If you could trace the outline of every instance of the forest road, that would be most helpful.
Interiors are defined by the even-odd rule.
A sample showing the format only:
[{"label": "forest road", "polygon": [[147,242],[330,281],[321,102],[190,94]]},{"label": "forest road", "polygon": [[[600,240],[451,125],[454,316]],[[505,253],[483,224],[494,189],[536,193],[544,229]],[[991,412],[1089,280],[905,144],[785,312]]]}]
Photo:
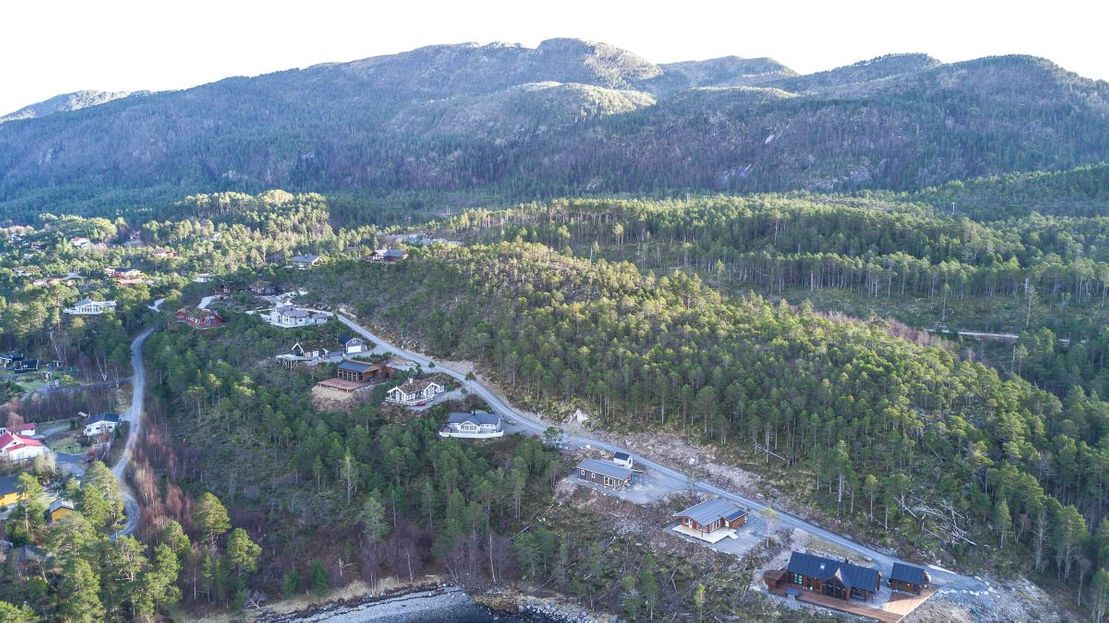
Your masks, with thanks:
[{"label": "forest road", "polygon": [[[877,564],[887,578],[894,563],[917,564],[899,559],[856,542],[844,536],[821,527],[781,509],[775,508],[726,490],[710,482],[699,480],[650,459],[640,454],[635,454],[635,461],[642,466],[690,483],[696,489],[734,501],[756,512],[764,512],[769,508],[774,511],[775,520],[781,527],[796,528],[855,552]],[[376,343],[375,351],[384,351],[418,364],[427,370],[444,373],[461,382],[464,387],[484,400],[497,412],[504,416],[511,416],[517,424],[540,436],[553,424],[545,422],[538,416],[515,408],[494,390],[479,379],[471,381],[462,373],[438,363],[431,367],[433,358],[397,346],[341,314],[335,314],[338,320],[362,336]],[[990,590],[987,582],[930,565],[926,565],[933,584],[943,591],[957,591],[976,592]],[[618,446],[581,433],[564,433],[563,439],[569,447],[579,448],[587,446],[612,452],[616,451],[631,452]]]},{"label": "forest road", "polygon": [[116,463],[111,467],[111,471],[118,481],[124,500],[126,517],[124,525],[113,537],[133,534],[137,528],[140,515],[140,507],[126,479],[126,469],[131,459],[134,444],[142,428],[146,373],[142,353],[143,346],[146,340],[155,330],[151,327],[144,330],[135,337],[131,344],[131,364],[133,373],[131,381],[132,389],[132,397],[130,406],[120,419],[129,423],[129,430],[124,449]]}]

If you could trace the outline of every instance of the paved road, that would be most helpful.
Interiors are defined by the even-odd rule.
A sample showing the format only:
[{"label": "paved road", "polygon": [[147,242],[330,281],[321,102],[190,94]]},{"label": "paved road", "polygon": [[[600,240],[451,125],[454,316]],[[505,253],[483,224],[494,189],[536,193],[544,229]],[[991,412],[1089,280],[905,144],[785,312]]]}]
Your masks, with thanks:
[{"label": "paved road", "polygon": [[[540,436],[552,424],[543,422],[538,416],[516,409],[481,380],[468,381],[464,374],[437,362],[434,368],[429,367],[433,358],[397,346],[341,314],[336,314],[337,319],[362,336],[376,343],[375,351],[385,351],[420,364],[424,369],[447,374],[459,380],[468,390],[484,399],[496,412],[511,416],[520,427]],[[887,578],[894,562],[906,562],[855,542],[839,534],[825,529],[780,509],[774,508],[778,523],[784,527],[801,529],[813,535],[868,557],[880,566]],[[688,475],[637,454],[635,458],[639,465],[677,479],[688,482],[697,489],[737,502],[757,512],[763,512],[772,507],[726,490],[706,481],[694,480]],[[981,591],[989,589],[985,582],[928,565],[931,580],[943,590],[966,591]],[[584,434],[567,434],[562,437],[570,447],[577,448],[588,446],[612,452],[628,450]]]},{"label": "paved road", "polygon": [[133,446],[141,430],[143,422],[142,413],[145,391],[145,368],[142,353],[143,344],[155,329],[147,328],[135,337],[131,345],[131,363],[133,374],[131,382],[132,388],[132,401],[127,411],[121,415],[121,421],[129,422],[129,432],[123,451],[118,460],[111,470],[119,482],[124,498],[126,517],[124,526],[115,536],[134,534],[137,527],[140,513],[140,508],[125,478],[125,471],[131,459]]}]

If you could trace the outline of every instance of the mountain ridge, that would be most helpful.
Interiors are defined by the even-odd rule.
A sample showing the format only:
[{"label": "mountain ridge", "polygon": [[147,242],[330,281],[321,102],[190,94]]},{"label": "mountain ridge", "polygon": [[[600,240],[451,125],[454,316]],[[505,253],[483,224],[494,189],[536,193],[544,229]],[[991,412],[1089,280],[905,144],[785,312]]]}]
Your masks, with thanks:
[{"label": "mountain ridge", "polygon": [[682,189],[731,192],[794,190],[919,189],[958,179],[1026,171],[1064,169],[1102,161],[1109,150],[1109,84],[1075,75],[1043,58],[1015,55],[944,64],[924,54],[888,55],[804,77],[772,59],[733,57],[657,65],[615,45],[571,39],[551,39],[531,48],[515,44],[459,44],[427,46],[409,52],[246,77],[233,77],[183,90],[153,93],[0,125],[0,211],[52,208],[75,191],[147,196],[158,187],[170,194],[223,190],[253,191],[276,186],[298,190],[392,192],[476,192],[512,199],[590,192],[645,192]]}]

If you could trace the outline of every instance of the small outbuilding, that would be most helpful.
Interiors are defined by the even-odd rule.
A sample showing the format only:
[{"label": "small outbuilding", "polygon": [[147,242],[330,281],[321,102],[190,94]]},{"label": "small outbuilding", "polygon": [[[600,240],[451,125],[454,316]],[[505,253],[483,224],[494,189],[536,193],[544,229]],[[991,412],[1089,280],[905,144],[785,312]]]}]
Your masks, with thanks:
[{"label": "small outbuilding", "polygon": [[893,566],[888,582],[889,586],[894,590],[920,595],[923,590],[930,582],[930,578],[925,569],[917,566],[896,562]]}]

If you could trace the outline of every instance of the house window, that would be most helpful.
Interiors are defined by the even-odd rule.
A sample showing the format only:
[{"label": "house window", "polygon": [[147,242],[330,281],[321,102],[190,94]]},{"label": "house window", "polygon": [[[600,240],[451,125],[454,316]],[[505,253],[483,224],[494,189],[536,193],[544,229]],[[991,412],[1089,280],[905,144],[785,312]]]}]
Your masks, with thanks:
[{"label": "house window", "polygon": [[579,476],[582,478],[586,478],[586,470],[582,469],[581,468]]},{"label": "house window", "polygon": [[798,585],[802,585],[803,583],[803,577],[798,573],[794,573],[792,582]]}]

